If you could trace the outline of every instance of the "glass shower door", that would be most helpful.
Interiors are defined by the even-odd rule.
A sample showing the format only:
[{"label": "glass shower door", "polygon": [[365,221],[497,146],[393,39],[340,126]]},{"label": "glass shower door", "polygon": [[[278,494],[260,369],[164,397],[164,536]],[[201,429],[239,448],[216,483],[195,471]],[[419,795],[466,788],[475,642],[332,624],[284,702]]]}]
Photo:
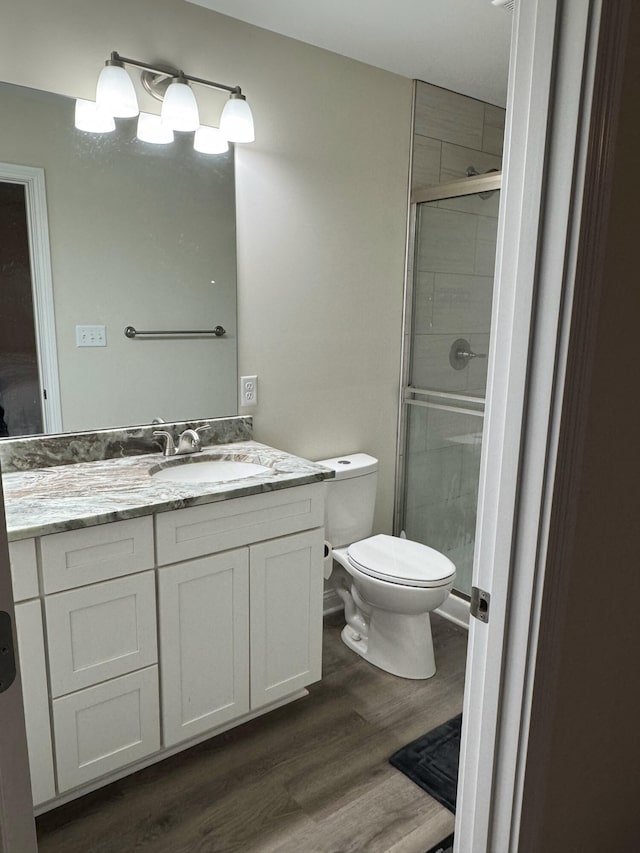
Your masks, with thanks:
[{"label": "glass shower door", "polygon": [[[455,592],[469,597],[471,586],[487,367],[496,244],[499,190],[490,189],[417,203],[407,385],[403,393],[403,483],[399,525],[408,537],[445,553],[457,567]],[[499,185],[499,178],[492,176],[490,186]]]}]

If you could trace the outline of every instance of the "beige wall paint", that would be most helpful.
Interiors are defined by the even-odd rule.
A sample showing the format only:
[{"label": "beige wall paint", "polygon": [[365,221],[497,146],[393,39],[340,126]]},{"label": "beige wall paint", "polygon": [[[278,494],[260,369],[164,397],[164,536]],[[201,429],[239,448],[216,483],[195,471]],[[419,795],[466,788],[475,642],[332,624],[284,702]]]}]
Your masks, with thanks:
[{"label": "beige wall paint", "polygon": [[239,372],[259,375],[259,405],[254,413],[256,439],[314,459],[360,449],[380,457],[380,471],[376,529],[391,528],[400,349],[412,82],[406,79],[176,0],[55,0],[23,0],[18,4],[3,0],[0,42],[0,79],[69,95],[93,98],[98,70],[111,50],[151,61],[166,60],[200,76],[242,86],[251,101],[257,128],[257,143],[238,150],[237,162]]}]

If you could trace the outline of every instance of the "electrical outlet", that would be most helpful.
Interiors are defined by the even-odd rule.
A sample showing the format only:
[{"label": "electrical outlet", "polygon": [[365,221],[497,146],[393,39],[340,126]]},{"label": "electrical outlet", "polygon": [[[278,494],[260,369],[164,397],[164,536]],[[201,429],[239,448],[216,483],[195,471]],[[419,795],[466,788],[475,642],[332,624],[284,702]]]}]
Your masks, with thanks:
[{"label": "electrical outlet", "polygon": [[106,346],[106,327],[103,325],[76,325],[76,347],[102,347]]},{"label": "electrical outlet", "polygon": [[257,399],[258,387],[257,376],[244,376],[240,377],[240,406],[253,406],[257,405]]}]

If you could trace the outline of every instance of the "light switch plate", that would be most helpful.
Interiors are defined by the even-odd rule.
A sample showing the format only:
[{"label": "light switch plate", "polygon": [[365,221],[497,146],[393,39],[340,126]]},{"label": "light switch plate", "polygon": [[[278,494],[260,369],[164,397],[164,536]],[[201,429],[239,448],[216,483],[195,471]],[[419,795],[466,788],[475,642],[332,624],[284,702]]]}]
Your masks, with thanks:
[{"label": "light switch plate", "polygon": [[106,327],[103,325],[76,325],[76,347],[102,347],[106,346]]}]

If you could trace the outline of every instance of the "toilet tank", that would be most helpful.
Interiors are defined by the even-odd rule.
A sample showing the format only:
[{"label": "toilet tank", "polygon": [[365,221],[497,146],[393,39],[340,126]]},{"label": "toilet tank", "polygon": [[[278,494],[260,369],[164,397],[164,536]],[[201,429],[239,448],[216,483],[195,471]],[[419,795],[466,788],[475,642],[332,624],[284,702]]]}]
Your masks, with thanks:
[{"label": "toilet tank", "polygon": [[342,547],[368,537],[372,534],[376,492],[378,459],[363,453],[356,453],[317,461],[319,465],[335,470],[335,479],[326,480],[325,484],[327,488],[325,508],[325,537],[333,548]]}]

